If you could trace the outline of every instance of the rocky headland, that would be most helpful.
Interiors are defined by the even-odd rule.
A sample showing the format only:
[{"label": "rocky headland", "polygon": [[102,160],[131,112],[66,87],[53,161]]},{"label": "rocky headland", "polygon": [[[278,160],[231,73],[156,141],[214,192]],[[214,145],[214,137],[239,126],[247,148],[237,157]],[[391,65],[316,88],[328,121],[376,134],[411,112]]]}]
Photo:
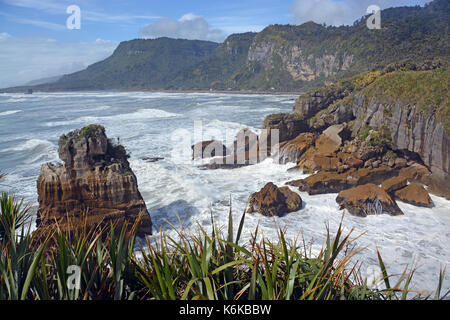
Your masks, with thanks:
[{"label": "rocky headland", "polygon": [[[450,84],[449,64],[438,60],[419,63],[407,59],[378,71],[365,73],[301,95],[296,101],[291,114],[286,113],[269,115],[264,121],[263,128],[269,130],[279,129],[279,145],[267,147],[267,157],[257,157],[257,163],[270,156],[281,163],[297,163],[290,171],[311,174],[306,178],[291,181],[287,184],[311,195],[331,193],[338,193],[337,203],[351,213],[360,216],[385,213],[393,215],[403,214],[396,204],[397,200],[419,206],[431,207],[433,203],[428,193],[450,198],[449,114],[450,110],[448,91]],[[250,212],[259,212],[265,215],[281,215],[288,212],[283,193],[273,184],[268,184],[260,191],[250,196]],[[242,130],[237,136],[248,133],[249,139],[242,150],[233,147],[230,157],[237,158],[239,151],[246,160],[250,150],[258,150],[262,139],[268,139]],[[237,165],[219,166],[214,158],[207,168],[235,168]],[[254,165],[247,160],[242,165]]]},{"label": "rocky headland", "polygon": [[59,156],[64,164],[58,165],[47,163],[43,165],[37,183],[39,206],[37,224],[38,229],[57,223],[63,229],[69,230],[74,227],[85,225],[88,229],[106,226],[113,222],[118,230],[126,223],[131,224],[138,222],[138,235],[152,234],[152,223],[144,201],[138,189],[136,177],[130,167],[125,147],[115,144],[106,136],[104,127],[97,125],[90,125],[79,130],[73,131],[60,137],[58,147]]}]

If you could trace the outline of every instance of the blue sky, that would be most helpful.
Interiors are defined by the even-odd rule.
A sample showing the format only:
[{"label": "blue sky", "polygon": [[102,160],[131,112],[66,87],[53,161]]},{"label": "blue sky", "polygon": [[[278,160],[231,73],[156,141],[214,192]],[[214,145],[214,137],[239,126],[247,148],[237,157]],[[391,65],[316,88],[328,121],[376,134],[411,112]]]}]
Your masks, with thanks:
[{"label": "blue sky", "polygon": [[[293,15],[289,8],[294,4],[292,0],[271,1],[267,0],[234,0],[224,1],[198,0],[194,1],[178,0],[169,0],[165,1],[157,0],[144,1],[140,0],[123,1],[115,0],[106,1],[52,0],[0,0],[0,30],[16,37],[47,37],[62,41],[92,41],[98,38],[119,41],[127,40],[139,37],[142,28],[163,18],[168,18],[177,20],[188,13],[205,18],[212,28],[222,30],[225,35],[236,32],[255,31],[261,30],[264,26],[275,23],[291,23]],[[72,4],[78,5],[81,10],[81,20],[82,25],[80,30],[68,30],[65,26],[67,17],[66,8]]]},{"label": "blue sky", "polygon": [[[64,74],[80,70],[95,62],[105,58],[111,54],[120,41],[138,38],[154,38],[165,36],[176,38],[197,39],[222,42],[228,34],[252,31],[259,31],[269,24],[300,24],[311,20],[320,23],[331,25],[349,24],[364,15],[369,5],[376,4],[383,9],[392,6],[424,4],[428,0],[230,0],[224,1],[202,0],[111,0],[107,1],[95,0],[0,0],[0,88],[23,84],[31,80]],[[65,13],[68,5],[78,5],[81,10],[81,30],[70,30],[66,28],[66,21],[70,14]]]}]

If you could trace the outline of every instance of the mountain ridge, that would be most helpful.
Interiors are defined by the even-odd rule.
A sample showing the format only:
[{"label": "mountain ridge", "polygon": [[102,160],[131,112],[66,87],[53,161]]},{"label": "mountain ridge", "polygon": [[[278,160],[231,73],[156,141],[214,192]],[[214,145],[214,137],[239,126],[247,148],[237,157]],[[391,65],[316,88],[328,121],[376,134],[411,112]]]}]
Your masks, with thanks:
[{"label": "mountain ridge", "polygon": [[45,91],[112,90],[212,90],[278,92],[300,92],[331,83],[365,72],[381,69],[392,63],[406,59],[421,61],[437,58],[450,59],[449,35],[450,5],[447,0],[435,0],[424,6],[388,8],[382,11],[382,30],[369,30],[366,26],[366,15],[359,19],[351,26],[332,27],[310,22],[299,25],[270,25],[258,33],[231,34],[222,44],[205,41],[162,38],[154,39],[137,39],[121,42],[112,55],[106,59],[91,65],[85,70],[63,76],[56,83],[27,87],[8,88],[0,91],[20,91],[29,88]]}]

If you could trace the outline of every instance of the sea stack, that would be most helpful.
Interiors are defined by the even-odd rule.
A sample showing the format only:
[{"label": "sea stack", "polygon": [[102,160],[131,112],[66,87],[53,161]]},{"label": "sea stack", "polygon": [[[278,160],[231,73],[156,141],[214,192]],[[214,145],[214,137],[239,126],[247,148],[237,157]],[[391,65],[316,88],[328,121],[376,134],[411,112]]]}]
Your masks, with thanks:
[{"label": "sea stack", "polygon": [[[90,125],[74,131],[60,137],[58,147],[59,158],[63,161],[63,165],[56,165],[49,163],[43,165],[37,182],[39,206],[37,224],[38,228],[49,226],[57,222],[61,228],[68,229],[77,224],[86,223],[89,229],[97,227],[107,226],[112,222],[119,229],[126,222],[132,224],[139,218],[138,235],[152,234],[152,223],[144,201],[138,189],[137,180],[130,167],[126,150],[122,145],[113,143],[105,134],[105,128],[99,125]],[[71,221],[69,225],[67,218]]]}]

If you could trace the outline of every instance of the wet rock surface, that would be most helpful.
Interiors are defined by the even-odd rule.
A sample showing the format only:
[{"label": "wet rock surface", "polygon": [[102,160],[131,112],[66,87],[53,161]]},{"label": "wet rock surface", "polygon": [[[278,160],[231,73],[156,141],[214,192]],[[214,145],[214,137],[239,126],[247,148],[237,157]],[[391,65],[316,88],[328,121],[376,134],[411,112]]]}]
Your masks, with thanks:
[{"label": "wet rock surface", "polygon": [[268,216],[282,216],[287,213],[296,211],[301,209],[302,205],[302,199],[298,194],[290,190],[289,187],[283,187],[279,188],[271,182],[269,182],[258,192],[254,193],[250,198],[249,203],[248,213],[252,213],[256,212]]},{"label": "wet rock surface", "polygon": [[429,195],[425,188],[421,185],[417,183],[413,183],[399,190],[395,191],[395,198],[399,200],[416,206],[427,207],[431,207],[433,204],[432,200]]},{"label": "wet rock surface", "polygon": [[351,214],[363,217],[370,215],[381,214],[402,215],[403,213],[395,202],[386,191],[374,184],[369,183],[369,184],[362,185],[339,192],[336,201],[339,205],[341,209],[345,209]]}]

